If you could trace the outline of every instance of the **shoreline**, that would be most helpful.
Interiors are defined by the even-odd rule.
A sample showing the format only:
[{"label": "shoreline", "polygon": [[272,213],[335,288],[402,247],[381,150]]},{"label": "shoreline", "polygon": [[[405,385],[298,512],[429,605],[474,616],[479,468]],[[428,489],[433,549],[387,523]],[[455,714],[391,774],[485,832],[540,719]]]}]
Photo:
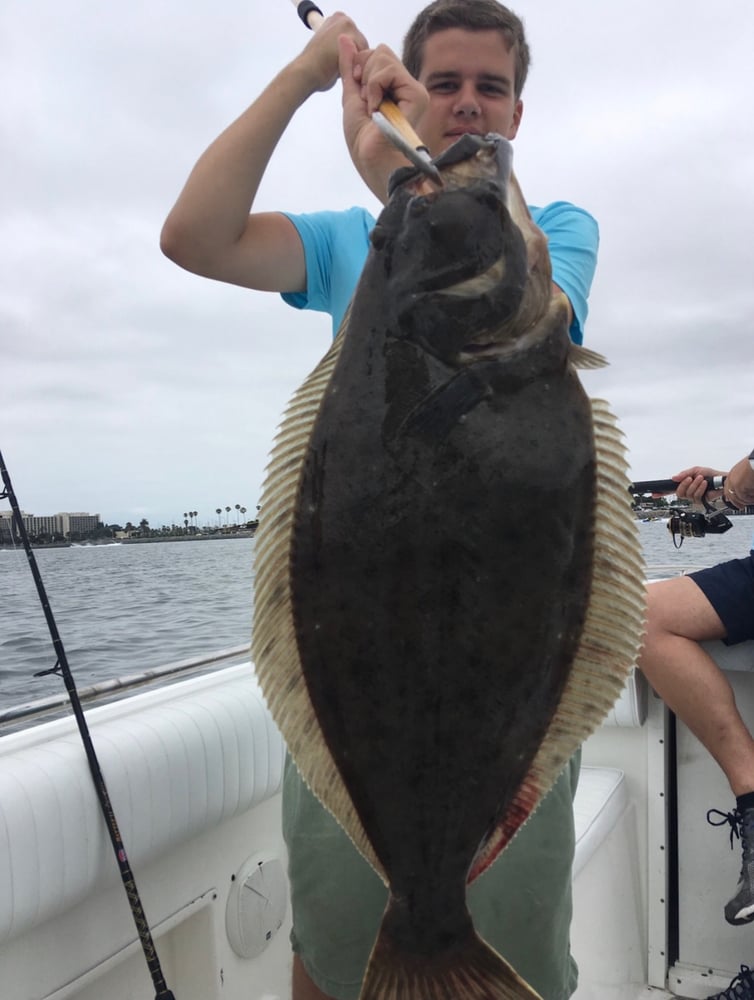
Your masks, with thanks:
[{"label": "shoreline", "polygon": [[[256,531],[240,530],[235,532],[188,535],[164,536],[137,538],[128,538],[112,540],[103,544],[142,544],[147,543],[203,541],[242,538],[253,538]],[[72,543],[72,544],[85,545],[90,543]]]},{"label": "shoreline", "polygon": [[[80,542],[55,542],[31,545],[32,550],[39,550],[78,547],[88,547],[137,544],[150,544],[166,542],[188,542],[245,538],[254,538],[255,531],[241,531],[236,532],[203,534],[114,539],[91,540]],[[0,551],[6,550],[23,549],[20,539],[17,544],[0,543]]]}]

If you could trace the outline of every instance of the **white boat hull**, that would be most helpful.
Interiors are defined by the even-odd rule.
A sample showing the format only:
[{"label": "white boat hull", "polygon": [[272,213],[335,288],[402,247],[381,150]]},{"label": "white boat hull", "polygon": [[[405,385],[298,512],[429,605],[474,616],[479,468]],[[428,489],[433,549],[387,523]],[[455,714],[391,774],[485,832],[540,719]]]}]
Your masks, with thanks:
[{"label": "white boat hull", "polygon": [[[280,792],[284,747],[265,707],[249,663],[156,688],[86,713],[167,985],[177,1000],[287,1000],[290,994],[289,915],[284,881],[285,851],[280,829]],[[722,920],[720,894],[734,885],[738,862],[719,831],[705,830],[705,809],[731,805],[724,781],[680,732],[677,777],[692,814],[683,827],[705,834],[700,842],[682,832],[678,839],[683,907],[680,932],[675,926],[678,903],[673,897],[674,831],[668,823],[670,779],[675,769],[664,706],[640,683],[629,688],[608,721],[584,746],[581,786],[576,811],[579,841],[574,869],[573,950],[582,971],[576,1000],[634,1000],[651,997],[706,997],[727,985],[741,963],[752,961],[750,929],[728,928]],[[3,1000],[152,1000],[154,993],[74,722],[68,717],[0,737],[0,976]],[[730,650],[714,647],[729,668],[744,672],[754,667],[754,642]],[[754,713],[754,674],[738,672],[732,676]],[[697,865],[717,890],[701,892],[693,880],[694,852],[704,849],[704,861]]]},{"label": "white boat hull", "polygon": [[[256,959],[240,958],[232,949],[226,929],[226,912],[237,874],[249,859],[279,859],[285,869],[285,851],[280,828],[280,787],[284,754],[282,741],[266,710],[248,663],[92,710],[87,714],[93,739],[168,987],[178,1000],[286,997],[289,990],[289,914]],[[91,781],[81,742],[72,719],[63,719],[0,739],[0,956],[4,1000],[75,1000],[151,998],[155,995]]]}]

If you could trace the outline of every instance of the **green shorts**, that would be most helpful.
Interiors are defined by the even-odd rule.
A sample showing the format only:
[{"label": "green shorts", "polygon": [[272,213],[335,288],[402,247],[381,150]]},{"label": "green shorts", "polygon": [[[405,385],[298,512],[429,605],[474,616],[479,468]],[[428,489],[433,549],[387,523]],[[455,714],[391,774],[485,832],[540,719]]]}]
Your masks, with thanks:
[{"label": "green shorts", "polygon": [[[574,849],[573,797],[578,777],[581,753],[576,754],[533,816],[497,861],[468,888],[468,900],[476,929],[545,1000],[568,1000],[576,989],[578,971],[570,952],[569,932],[572,912],[571,871]],[[283,791],[283,830],[289,853],[289,872],[293,915],[292,946],[318,988],[336,1000],[357,1000],[366,966],[388,898],[384,885],[339,826],[303,783],[294,764],[287,760]]]}]

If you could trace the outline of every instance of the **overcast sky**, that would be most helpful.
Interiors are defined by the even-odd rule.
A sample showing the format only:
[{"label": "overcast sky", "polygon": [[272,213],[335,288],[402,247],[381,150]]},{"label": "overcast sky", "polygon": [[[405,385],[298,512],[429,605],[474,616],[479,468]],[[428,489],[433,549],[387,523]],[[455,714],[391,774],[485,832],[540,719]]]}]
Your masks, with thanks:
[{"label": "overcast sky", "polygon": [[[0,191],[0,444],[22,509],[40,515],[66,510],[99,513],[106,522],[181,523],[184,510],[198,510],[200,524],[214,521],[217,506],[256,508],[271,440],[289,396],[330,344],[329,318],[291,310],[277,296],[225,286],[185,273],[161,255],[157,244],[162,223],[198,155],[305,43],[308,36],[288,0],[148,0],[121,5],[92,0],[3,0],[0,10]],[[754,447],[754,193],[754,4],[749,0],[612,0],[523,0],[514,7],[524,18],[534,56],[517,143],[515,170],[530,204],[565,198],[589,209],[601,224],[601,249],[585,343],[609,357],[611,368],[587,375],[588,391],[610,400],[625,432],[635,479],[664,477],[696,462],[727,468]],[[342,140],[338,88],[314,98],[299,112],[270,165],[255,207],[293,211],[375,204],[350,163]],[[383,41],[397,49],[419,2],[354,0],[348,10],[373,44]]]}]

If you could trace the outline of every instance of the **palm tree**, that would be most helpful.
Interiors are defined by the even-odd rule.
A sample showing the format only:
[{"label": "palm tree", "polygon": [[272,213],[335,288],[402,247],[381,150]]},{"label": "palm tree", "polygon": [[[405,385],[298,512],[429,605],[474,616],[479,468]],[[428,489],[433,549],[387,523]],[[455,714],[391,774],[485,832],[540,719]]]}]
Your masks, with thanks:
[{"label": "palm tree", "polygon": [[218,508],[216,509],[216,513],[218,516],[218,526],[220,526],[220,516],[222,512],[222,508]]},{"label": "palm tree", "polygon": [[230,506],[226,506],[225,511],[226,509],[226,526],[228,523],[228,519],[231,508]]},{"label": "palm tree", "polygon": [[237,512],[237,516],[236,520],[237,526],[239,522],[239,520],[241,507],[239,503],[235,504],[235,508]]}]

